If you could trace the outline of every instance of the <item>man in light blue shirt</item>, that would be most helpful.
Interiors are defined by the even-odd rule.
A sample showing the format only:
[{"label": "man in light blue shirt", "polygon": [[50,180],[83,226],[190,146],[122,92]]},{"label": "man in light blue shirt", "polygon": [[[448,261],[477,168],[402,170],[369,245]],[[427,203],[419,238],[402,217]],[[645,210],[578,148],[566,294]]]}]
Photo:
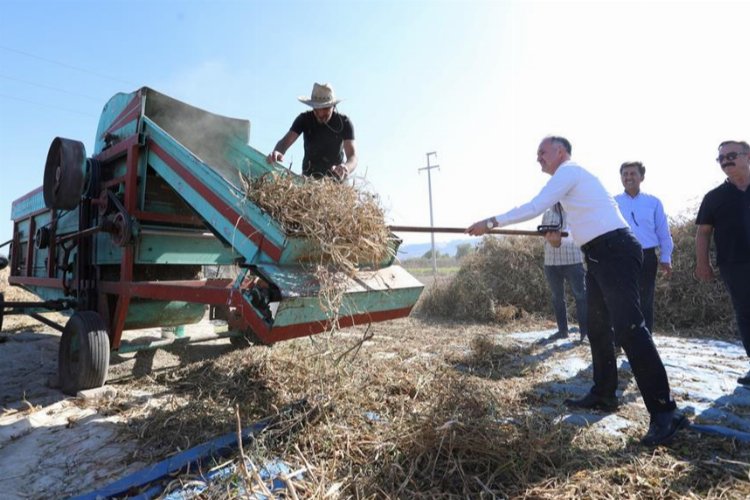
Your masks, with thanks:
[{"label": "man in light blue shirt", "polygon": [[[643,249],[643,264],[639,278],[641,309],[648,329],[653,333],[653,307],[657,267],[661,269],[665,277],[670,278],[672,269],[671,262],[671,255],[674,247],[673,240],[670,233],[668,221],[661,201],[656,197],[641,191],[640,186],[645,177],[645,166],[640,162],[624,162],[620,168],[621,181],[626,191],[614,197],[621,212]],[[657,247],[659,251],[657,256]]]},{"label": "man in light blue shirt", "polygon": [[640,442],[648,447],[668,443],[680,429],[687,425],[687,418],[677,411],[671,392],[666,371],[640,310],[638,282],[643,256],[641,247],[620,212],[616,203],[598,178],[571,160],[572,146],[565,137],[551,136],[542,139],[537,152],[537,160],[543,172],[552,176],[539,193],[528,202],[493,217],[475,222],[465,232],[475,236],[484,235],[493,228],[533,219],[558,202],[567,213],[570,234],[583,251],[587,266],[585,278],[588,314],[588,334],[591,347],[594,385],[584,398],[564,400],[569,407],[586,410],[596,409],[610,412],[617,409],[618,373],[613,338],[618,339],[627,357],[642,397],[650,416],[649,430]]}]

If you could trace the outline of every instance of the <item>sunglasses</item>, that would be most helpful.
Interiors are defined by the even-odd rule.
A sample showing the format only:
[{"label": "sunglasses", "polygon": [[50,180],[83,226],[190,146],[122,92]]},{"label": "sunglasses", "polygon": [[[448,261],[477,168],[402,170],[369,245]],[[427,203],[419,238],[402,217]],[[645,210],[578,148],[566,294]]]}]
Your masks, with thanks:
[{"label": "sunglasses", "polygon": [[728,161],[732,161],[736,160],[738,156],[742,155],[746,155],[748,153],[731,152],[724,155],[720,154],[716,159],[717,162],[721,164],[722,163],[726,160]]}]

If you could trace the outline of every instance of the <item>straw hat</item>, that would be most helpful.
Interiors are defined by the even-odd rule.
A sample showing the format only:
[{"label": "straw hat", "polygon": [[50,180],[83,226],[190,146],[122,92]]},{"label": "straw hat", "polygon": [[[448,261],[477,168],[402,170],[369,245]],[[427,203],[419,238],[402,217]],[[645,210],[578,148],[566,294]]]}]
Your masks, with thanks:
[{"label": "straw hat", "polygon": [[298,98],[300,102],[306,104],[314,109],[330,107],[334,106],[342,101],[335,98],[335,94],[333,89],[329,84],[325,83],[324,84],[314,83],[310,99],[308,99],[303,96]]}]

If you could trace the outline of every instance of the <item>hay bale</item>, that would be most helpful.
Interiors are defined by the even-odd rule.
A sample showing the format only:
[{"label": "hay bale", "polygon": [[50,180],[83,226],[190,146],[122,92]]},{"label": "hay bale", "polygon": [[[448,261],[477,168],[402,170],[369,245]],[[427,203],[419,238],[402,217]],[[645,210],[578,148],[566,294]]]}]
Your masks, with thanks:
[{"label": "hay bale", "polygon": [[504,323],[522,318],[532,313],[545,312],[550,309],[548,288],[543,272],[543,239],[536,237],[497,237],[488,236],[481,241],[475,252],[465,257],[457,274],[447,282],[438,283],[428,290],[419,304],[418,313],[439,317]]}]

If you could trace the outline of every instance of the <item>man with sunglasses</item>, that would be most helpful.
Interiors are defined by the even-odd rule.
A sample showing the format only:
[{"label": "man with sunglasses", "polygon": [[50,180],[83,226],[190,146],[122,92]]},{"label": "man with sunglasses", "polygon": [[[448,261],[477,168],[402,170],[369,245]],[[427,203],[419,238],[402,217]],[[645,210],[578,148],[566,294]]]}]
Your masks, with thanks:
[{"label": "man with sunglasses", "polygon": [[623,193],[616,195],[615,199],[622,215],[628,223],[633,233],[643,248],[643,264],[639,278],[639,286],[641,309],[648,329],[653,333],[653,306],[657,269],[660,268],[664,276],[669,278],[672,272],[671,257],[674,246],[667,218],[661,201],[656,197],[641,191],[640,186],[645,177],[646,168],[640,161],[622,163],[620,169],[621,181],[625,189]]},{"label": "man with sunglasses", "polygon": [[290,129],[276,144],[273,151],[267,156],[266,161],[270,163],[283,161],[284,155],[301,134],[304,142],[304,154],[302,170],[303,175],[315,178],[330,177],[342,181],[353,172],[357,165],[353,126],[351,121],[347,116],[337,112],[336,105],[342,100],[336,99],[333,88],[328,84],[315,83],[310,98],[298,97],[299,101],[311,107],[313,109],[297,116]]},{"label": "man with sunglasses", "polygon": [[588,333],[592,357],[594,384],[589,393],[580,399],[567,399],[564,404],[576,409],[614,411],[619,406],[616,395],[618,376],[613,337],[618,339],[625,352],[650,417],[650,427],[640,443],[649,446],[664,444],[671,440],[679,429],[687,425],[687,419],[676,410],[665,369],[639,307],[638,278],[642,262],[642,250],[612,198],[598,178],[571,160],[571,144],[563,137],[551,136],[543,139],[538,148],[537,159],[543,171],[551,176],[547,183],[531,201],[499,215],[476,222],[465,231],[475,236],[487,233],[490,229],[532,219],[557,202],[567,211],[570,234],[583,251],[586,261],[586,285],[588,316]]},{"label": "man with sunglasses", "polygon": [[[716,261],[720,275],[731,298],[739,332],[746,353],[750,357],[750,160],[750,145],[744,141],[728,140],[720,144],[717,160],[727,178],[723,184],[708,192],[701,203],[696,220],[697,228],[695,241],[696,251],[696,262],[695,275],[699,280],[708,282],[714,279],[715,274],[708,255],[712,235],[716,250]],[[750,371],[738,379],[739,384],[750,386]]]}]

